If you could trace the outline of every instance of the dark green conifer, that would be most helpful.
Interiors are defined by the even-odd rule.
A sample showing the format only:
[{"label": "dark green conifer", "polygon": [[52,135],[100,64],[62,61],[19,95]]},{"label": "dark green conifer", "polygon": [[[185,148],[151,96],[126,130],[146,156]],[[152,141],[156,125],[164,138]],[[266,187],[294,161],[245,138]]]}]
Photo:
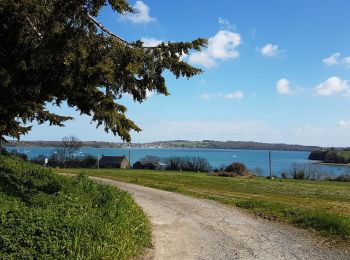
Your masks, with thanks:
[{"label": "dark green conifer", "polygon": [[125,0],[0,0],[0,139],[7,137],[18,138],[32,129],[27,123],[35,121],[41,123],[48,122],[52,125],[62,126],[65,121],[73,118],[50,113],[46,108],[47,104],[52,103],[59,105],[65,100],[70,107],[75,107],[83,114],[89,115],[98,126],[103,126],[105,130],[119,136],[126,141],[130,141],[130,130],[140,131],[139,127],[125,115],[126,107],[117,102],[123,94],[130,94],[137,103],[145,100],[147,90],[169,95],[162,73],[167,69],[177,77],[190,77],[201,72],[180,59],[181,55],[192,49],[197,50],[206,45],[206,40],[200,38],[191,42],[163,43],[155,47],[144,47],[142,41],[128,42],[109,30],[96,19],[102,7],[109,5],[116,13],[134,12]]}]

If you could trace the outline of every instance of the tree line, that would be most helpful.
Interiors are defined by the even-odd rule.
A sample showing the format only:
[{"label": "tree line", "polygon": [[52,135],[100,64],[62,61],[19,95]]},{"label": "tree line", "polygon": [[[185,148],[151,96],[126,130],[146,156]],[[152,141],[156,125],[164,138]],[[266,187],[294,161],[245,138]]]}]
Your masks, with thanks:
[{"label": "tree line", "polygon": [[350,163],[350,149],[348,148],[341,149],[329,148],[331,149],[316,150],[312,151],[307,159],[311,160],[315,160],[320,161],[327,163],[333,163],[346,164]]}]

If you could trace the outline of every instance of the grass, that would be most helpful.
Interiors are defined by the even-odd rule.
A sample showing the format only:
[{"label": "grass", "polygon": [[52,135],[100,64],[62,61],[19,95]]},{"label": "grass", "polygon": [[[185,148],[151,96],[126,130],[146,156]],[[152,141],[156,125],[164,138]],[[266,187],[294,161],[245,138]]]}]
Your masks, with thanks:
[{"label": "grass", "polygon": [[100,171],[93,169],[89,170],[75,169],[62,169],[56,171],[61,172],[78,173],[84,171],[85,174],[113,179],[180,193],[197,197],[215,200],[219,202],[244,208],[258,215],[268,219],[281,221],[308,228],[314,229],[325,235],[336,236],[350,241],[350,183],[346,183],[325,181],[307,181],[283,179],[269,180],[262,177],[244,178],[229,178],[210,176],[203,174],[194,173],[164,172],[144,170],[101,169]]},{"label": "grass", "polygon": [[50,170],[23,161],[19,159],[0,155],[0,259],[129,259],[138,256],[143,253],[145,247],[149,247],[151,243],[150,223],[145,215],[129,194],[116,188],[96,183],[81,175],[71,178],[55,175]]}]

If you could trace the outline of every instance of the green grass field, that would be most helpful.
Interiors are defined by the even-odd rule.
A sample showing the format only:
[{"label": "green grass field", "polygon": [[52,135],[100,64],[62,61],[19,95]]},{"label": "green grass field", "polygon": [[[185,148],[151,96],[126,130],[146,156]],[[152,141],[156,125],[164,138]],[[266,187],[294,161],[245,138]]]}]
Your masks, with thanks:
[{"label": "green grass field", "polygon": [[0,259],[130,259],[141,255],[146,247],[151,246],[151,237],[150,224],[147,217],[128,193],[116,188],[100,184],[90,180],[86,176],[66,177],[55,175],[50,170],[24,161],[18,158],[9,157],[0,155]]},{"label": "green grass field", "polygon": [[273,220],[277,220],[320,231],[321,234],[335,236],[346,240],[350,240],[350,183],[323,181],[306,181],[281,179],[269,180],[262,177],[244,178],[230,178],[211,176],[204,174],[171,172],[167,171],[161,172],[157,171],[141,170],[103,169],[99,171],[93,169],[89,170],[75,169],[61,169],[55,171],[70,173],[79,173],[84,172],[84,174],[103,177],[142,185],[164,190],[176,192],[201,198],[210,199],[247,209],[262,217]]}]

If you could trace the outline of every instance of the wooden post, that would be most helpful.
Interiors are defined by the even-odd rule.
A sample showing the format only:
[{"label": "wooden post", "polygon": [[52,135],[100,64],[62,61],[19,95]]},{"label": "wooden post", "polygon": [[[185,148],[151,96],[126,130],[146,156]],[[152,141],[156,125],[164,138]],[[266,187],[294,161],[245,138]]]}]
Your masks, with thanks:
[{"label": "wooden post", "polygon": [[99,150],[98,151],[97,162],[98,172],[99,170]]},{"label": "wooden post", "polygon": [[129,168],[131,168],[131,160],[130,149],[129,152]]},{"label": "wooden post", "polygon": [[197,156],[197,173],[200,173],[199,168],[199,156]]},{"label": "wooden post", "polygon": [[269,151],[269,167],[270,179],[272,179],[272,175],[271,162],[271,151]]}]

